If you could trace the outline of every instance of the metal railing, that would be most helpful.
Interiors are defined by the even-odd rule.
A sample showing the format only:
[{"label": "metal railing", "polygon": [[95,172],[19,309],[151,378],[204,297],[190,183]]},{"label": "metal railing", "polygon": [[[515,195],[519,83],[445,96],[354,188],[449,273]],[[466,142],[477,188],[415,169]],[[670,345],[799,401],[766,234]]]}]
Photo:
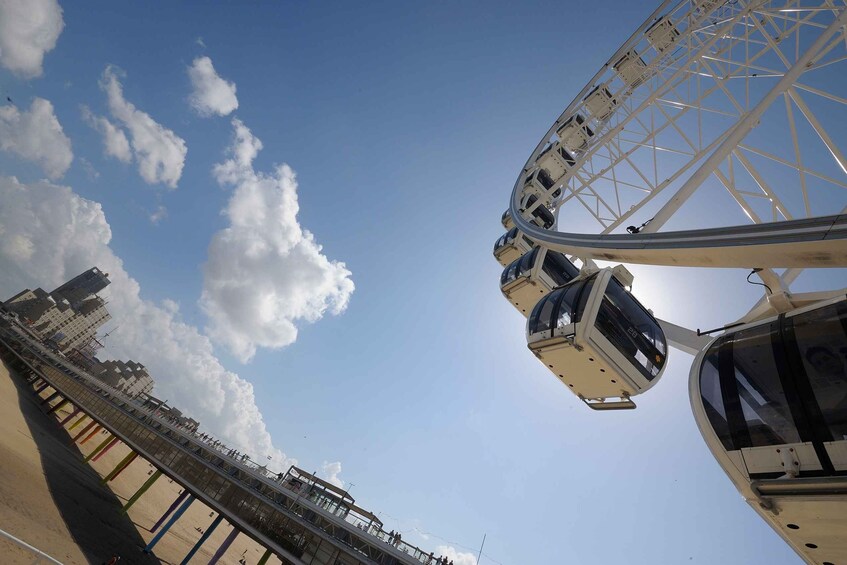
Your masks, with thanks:
[{"label": "metal railing", "polygon": [[50,563],[58,565],[63,565],[62,563],[46,553],[23,541],[9,533],[1,529],[0,530],[0,537],[21,548],[35,555],[34,560],[30,563],[33,565],[40,563]]},{"label": "metal railing", "polygon": [[54,388],[130,447],[180,483],[199,499],[222,514],[233,524],[293,563],[326,563],[331,554],[340,557],[339,562],[392,564],[429,562],[429,553],[404,542],[390,543],[387,532],[375,527],[363,529],[358,526],[360,519],[351,514],[341,515],[331,512],[266,475],[264,471],[231,457],[206,443],[195,433],[176,426],[105,383],[69,365],[68,359],[60,359],[38,343],[21,334],[13,335],[10,327],[1,333],[30,352],[37,368],[18,353],[19,357]]}]

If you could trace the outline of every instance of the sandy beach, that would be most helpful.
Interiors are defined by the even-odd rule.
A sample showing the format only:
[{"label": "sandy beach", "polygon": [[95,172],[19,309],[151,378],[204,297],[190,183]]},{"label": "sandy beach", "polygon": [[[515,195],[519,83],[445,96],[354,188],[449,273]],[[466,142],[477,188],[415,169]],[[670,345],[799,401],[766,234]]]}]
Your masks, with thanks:
[{"label": "sandy beach", "polygon": [[[84,463],[83,458],[107,436],[101,431],[81,447],[70,440],[83,426],[77,427],[70,435],[66,430],[79,416],[74,417],[63,429],[58,423],[74,409],[69,404],[50,415],[46,415],[47,407],[38,403],[53,392],[50,387],[37,397],[31,387],[0,364],[0,511],[0,528],[67,564],[103,563],[116,554],[121,556],[120,564],[180,563],[197,540],[216,516],[208,507],[196,501],[155,547],[154,555],[146,555],[140,550],[155,536],[149,530],[179,494],[181,487],[163,475],[125,515],[119,510],[155,469],[139,457],[115,480],[105,486],[100,482],[130,451],[121,443],[96,462]],[[237,565],[242,557],[248,564],[256,564],[265,549],[244,534],[239,534],[219,563]],[[231,526],[224,520],[192,559],[191,563],[206,563],[231,531]],[[32,563],[32,555],[0,538],[0,560],[4,564]],[[267,563],[281,563],[274,556]]]}]

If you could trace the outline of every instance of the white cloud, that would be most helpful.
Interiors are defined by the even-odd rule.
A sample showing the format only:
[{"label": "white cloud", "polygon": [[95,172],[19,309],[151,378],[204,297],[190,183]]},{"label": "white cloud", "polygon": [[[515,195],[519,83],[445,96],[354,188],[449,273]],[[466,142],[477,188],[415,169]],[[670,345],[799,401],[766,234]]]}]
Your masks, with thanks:
[{"label": "white cloud", "polygon": [[237,109],[239,104],[236,95],[236,85],[232,82],[226,81],[217,74],[209,57],[205,56],[196,58],[188,69],[188,73],[194,90],[189,97],[190,106],[200,115],[206,117],[214,115],[225,116]]},{"label": "white cloud", "polygon": [[110,111],[113,118],[123,124],[129,132],[131,147],[138,165],[139,174],[148,184],[161,183],[171,188],[176,188],[182,172],[187,152],[185,141],[170,130],[153,120],[150,115],[138,109],[124,98],[122,86],[118,78],[118,70],[111,66],[105,69],[100,82],[101,89],[106,92]]},{"label": "white cloud", "polygon": [[24,159],[37,163],[51,179],[56,179],[65,174],[73,159],[70,139],[64,134],[63,129],[54,113],[53,105],[47,100],[35,97],[28,111],[21,112],[15,105],[7,105],[0,107],[0,149],[14,153]]},{"label": "white cloud", "polygon": [[446,557],[454,563],[454,565],[477,565],[477,560],[475,555],[470,552],[460,552],[451,546],[440,545],[435,548],[435,555],[437,556],[441,555]]},{"label": "white cloud", "polygon": [[0,177],[0,256],[0,297],[8,297],[24,288],[40,287],[51,289],[92,266],[97,266],[110,274],[111,285],[104,291],[109,302],[108,308],[119,328],[109,339],[108,354],[117,358],[138,360],[147,366],[156,380],[156,394],[199,420],[205,429],[213,432],[228,444],[252,455],[259,461],[271,454],[277,470],[285,470],[292,462],[279,450],[274,447],[256,403],[252,385],[236,374],[226,370],[215,356],[211,342],[194,327],[182,321],[176,304],[169,300],[157,303],[141,299],[139,283],[129,275],[110,247],[111,231],[100,204],[80,197],[69,188],[44,181],[25,185],[12,177]]},{"label": "white cloud", "polygon": [[123,129],[114,124],[106,118],[101,116],[95,116],[87,106],[82,106],[81,111],[84,121],[101,134],[103,139],[104,149],[106,155],[117,158],[120,162],[129,163],[132,159],[132,154],[129,142]]},{"label": "white cloud", "polygon": [[342,470],[342,465],[340,461],[332,462],[328,462],[324,461],[321,467],[321,471],[324,479],[335,486],[344,489],[344,483],[339,476]]},{"label": "white cloud", "polygon": [[167,208],[163,205],[159,205],[155,211],[151,215],[150,213],[149,219],[154,225],[158,225],[161,221],[167,217]]},{"label": "white cloud", "polygon": [[231,225],[215,234],[209,246],[201,304],[210,319],[208,333],[216,341],[223,344],[243,362],[250,361],[258,347],[281,348],[297,340],[297,321],[315,322],[328,311],[336,315],[344,311],[355,287],[344,263],[329,260],[311,233],[301,228],[297,219],[298,208],[296,175],[288,165],[277,166],[270,174],[255,171],[251,163],[263,145],[237,118],[234,122],[235,138],[227,160],[215,166],[214,173],[219,183],[236,187],[224,212]]},{"label": "white cloud", "polygon": [[0,65],[22,77],[29,78],[40,76],[43,72],[42,65],[45,54],[53,49],[64,26],[61,8],[56,0],[0,0]]}]

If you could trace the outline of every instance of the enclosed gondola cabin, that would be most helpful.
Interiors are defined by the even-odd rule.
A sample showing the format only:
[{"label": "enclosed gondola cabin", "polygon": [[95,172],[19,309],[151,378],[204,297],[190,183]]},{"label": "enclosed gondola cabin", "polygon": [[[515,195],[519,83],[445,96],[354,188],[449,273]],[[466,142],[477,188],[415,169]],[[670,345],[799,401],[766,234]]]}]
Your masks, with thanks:
[{"label": "enclosed gondola cabin", "polygon": [[614,269],[607,268],[557,289],[538,302],[528,319],[527,328],[528,347],[558,378],[593,409],[623,409],[636,407],[629,397],[642,393],[654,385],[660,377],[666,362],[667,348],[664,333],[658,322],[624,286],[614,275]]},{"label": "enclosed gondola cabin", "polygon": [[689,388],[692,407],[698,426],[712,453],[747,501],[808,563],[847,563],[847,300],[843,297],[730,330],[714,340],[697,357],[691,371]]},{"label": "enclosed gondola cabin", "polygon": [[557,183],[547,170],[542,168],[536,168],[535,170],[527,174],[524,180],[521,196],[522,209],[528,209],[535,201],[530,202],[530,198],[534,197],[541,200],[541,206],[548,207],[552,206],[554,202],[561,194],[561,188],[556,188],[553,190]]},{"label": "enclosed gondola cabin", "polygon": [[506,298],[526,317],[540,298],[547,294],[553,289],[569,282],[579,275],[579,270],[563,254],[537,246],[505,268],[501,276],[501,290]]},{"label": "enclosed gondola cabin", "polygon": [[[550,229],[554,227],[556,223],[555,215],[546,207],[540,205],[534,207],[529,214],[528,221],[544,229]],[[501,222],[505,229],[509,230],[515,227],[510,211],[507,209],[503,214],[501,218]],[[531,196],[526,199],[526,203],[522,208],[523,211],[533,207],[538,200],[536,196]]]},{"label": "enclosed gondola cabin", "polygon": [[506,267],[532,249],[535,245],[533,241],[517,230],[517,227],[514,227],[499,238],[494,246],[493,255],[502,266]]}]

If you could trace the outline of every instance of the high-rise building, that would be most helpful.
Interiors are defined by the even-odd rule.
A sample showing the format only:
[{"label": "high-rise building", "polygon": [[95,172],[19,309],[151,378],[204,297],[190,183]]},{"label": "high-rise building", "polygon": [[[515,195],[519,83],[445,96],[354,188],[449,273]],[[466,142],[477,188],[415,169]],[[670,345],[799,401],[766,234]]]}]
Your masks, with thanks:
[{"label": "high-rise building", "polygon": [[50,294],[39,288],[32,290],[26,289],[8,300],[2,305],[8,310],[17,314],[20,320],[26,324],[36,333],[56,347],[66,351],[87,346],[95,336],[98,328],[111,318],[107,310],[105,301],[95,294],[110,283],[108,275],[94,267],[63,284]]},{"label": "high-rise building", "polygon": [[58,301],[60,297],[66,299],[73,304],[83,299],[89,295],[95,295],[109,285],[108,273],[104,273],[95,266],[61,285],[50,294]]}]

